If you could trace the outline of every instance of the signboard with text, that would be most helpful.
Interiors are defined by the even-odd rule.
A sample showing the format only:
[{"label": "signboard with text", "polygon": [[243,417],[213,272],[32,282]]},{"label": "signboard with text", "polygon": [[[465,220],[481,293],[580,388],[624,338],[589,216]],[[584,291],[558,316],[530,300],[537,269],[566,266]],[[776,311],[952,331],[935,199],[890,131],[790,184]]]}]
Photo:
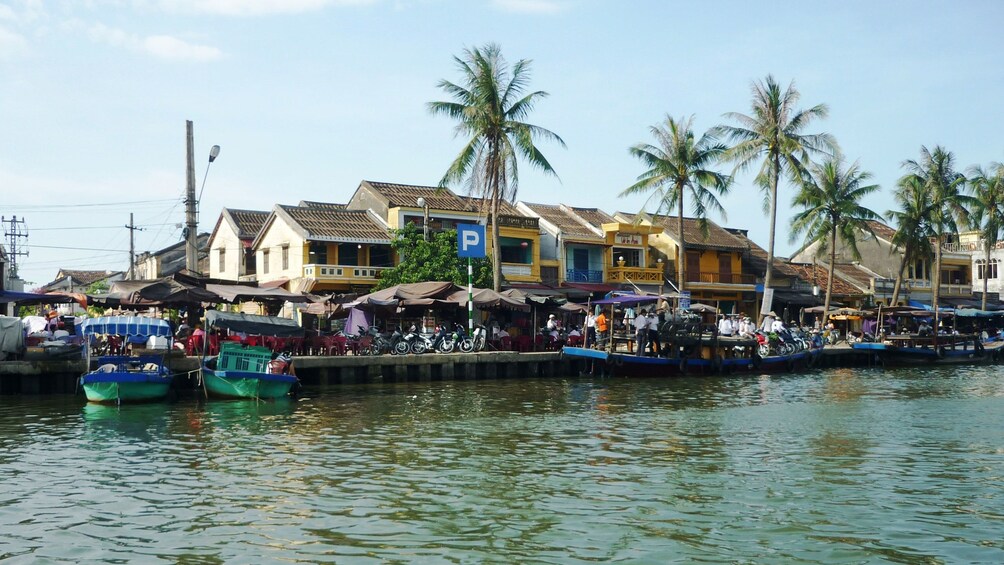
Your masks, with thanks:
[{"label": "signboard with text", "polygon": [[680,294],[679,305],[680,309],[685,310],[689,309],[691,306],[691,291],[681,291]]},{"label": "signboard with text", "polygon": [[462,258],[482,258],[486,257],[486,247],[485,226],[473,224],[457,224],[457,234],[458,256]]}]

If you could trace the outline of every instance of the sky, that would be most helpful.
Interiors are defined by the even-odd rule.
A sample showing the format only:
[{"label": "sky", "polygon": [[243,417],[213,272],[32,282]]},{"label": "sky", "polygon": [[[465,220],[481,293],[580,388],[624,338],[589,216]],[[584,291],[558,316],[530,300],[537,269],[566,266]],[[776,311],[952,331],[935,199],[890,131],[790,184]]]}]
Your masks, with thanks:
[{"label": "sky", "polygon": [[[436,82],[461,79],[453,59],[467,48],[498,42],[507,61],[532,60],[530,89],[548,92],[526,120],[559,134],[568,147],[542,141],[539,146],[557,173],[557,179],[521,166],[518,195],[521,200],[637,213],[645,204],[644,197],[618,197],[645,170],[627,148],[654,141],[648,129],[668,116],[694,116],[697,134],[726,121],[725,112],[749,113],[751,83],[770,74],[801,91],[800,108],[826,103],[830,115],[805,130],[834,134],[846,159],[857,162],[883,189],[864,203],[880,214],[893,207],[892,191],[905,159],[918,158],[921,146],[942,145],[955,154],[959,169],[1004,159],[1004,2],[708,2],[561,0],[0,0],[0,216],[25,218],[29,238],[17,241],[30,255],[16,259],[29,289],[52,280],[59,269],[128,269],[129,213],[135,214],[137,252],[154,251],[180,241],[184,215],[186,119],[194,122],[197,184],[204,189],[200,207],[200,231],[211,231],[222,207],[265,210],[304,199],[345,203],[362,180],[435,186],[463,144],[449,118],[429,114],[426,103],[449,99]],[[739,174],[723,203],[728,217],[710,216],[721,225],[748,229],[752,238],[766,248],[770,224],[748,174]],[[788,255],[802,242],[789,240],[792,186],[782,185],[779,201],[777,254]],[[221,154],[206,172],[211,145],[221,145]]]}]

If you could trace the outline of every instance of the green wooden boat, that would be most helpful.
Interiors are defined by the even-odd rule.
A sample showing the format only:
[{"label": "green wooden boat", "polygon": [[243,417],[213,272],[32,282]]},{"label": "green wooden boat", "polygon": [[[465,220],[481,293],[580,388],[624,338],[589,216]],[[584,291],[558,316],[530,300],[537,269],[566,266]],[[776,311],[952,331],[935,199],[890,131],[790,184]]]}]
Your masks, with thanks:
[{"label": "green wooden boat", "polygon": [[[272,351],[265,347],[247,346],[232,342],[223,342],[218,357],[203,357],[201,377],[207,396],[219,398],[242,399],[272,399],[286,397],[298,381],[292,370],[292,360],[288,358],[273,360]],[[293,320],[282,318],[210,310],[206,312],[206,329],[222,329],[243,334],[279,337],[303,337],[303,329]]]},{"label": "green wooden boat", "polygon": [[[165,364],[163,355],[128,356],[124,355],[108,355],[97,358],[95,370],[91,370],[80,377],[80,384],[89,402],[117,404],[125,402],[147,402],[165,399],[169,392],[173,376]],[[81,325],[81,334],[89,341],[85,345],[88,367],[92,365],[89,338],[96,335],[113,335],[128,338],[171,337],[171,328],[165,320],[153,318],[126,316],[111,316],[85,320]]]}]

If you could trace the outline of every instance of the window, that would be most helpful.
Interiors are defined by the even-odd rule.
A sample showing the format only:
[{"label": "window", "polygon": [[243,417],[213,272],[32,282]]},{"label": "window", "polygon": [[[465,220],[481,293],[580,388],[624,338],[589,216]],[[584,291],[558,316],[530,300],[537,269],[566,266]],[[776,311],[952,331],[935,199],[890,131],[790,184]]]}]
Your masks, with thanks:
[{"label": "window", "polygon": [[226,271],[225,248],[220,247],[219,250],[219,260],[218,269],[222,274]]},{"label": "window", "polygon": [[328,262],[327,244],[322,242],[311,242],[309,245],[309,257],[308,262],[311,264],[327,264]]},{"label": "window", "polygon": [[641,262],[642,250],[634,248],[621,248],[615,247],[612,249],[613,253],[613,266],[619,266],[619,261],[622,257],[624,261],[624,266],[633,267],[639,267],[643,263]]},{"label": "window", "polygon": [[269,250],[265,248],[262,252],[263,261],[262,259],[262,270],[263,274],[268,274],[269,272],[270,261],[269,260]]},{"label": "window", "polygon": [[909,278],[917,280],[927,280],[925,264],[923,260],[919,260],[910,266]]},{"label": "window", "polygon": [[289,245],[284,245],[281,249],[281,270],[285,271],[289,269]]},{"label": "window", "polygon": [[532,264],[532,242],[528,240],[508,237],[500,237],[499,241],[501,261],[505,263],[528,264]]},{"label": "window", "polygon": [[353,243],[342,243],[338,245],[338,265],[354,266],[358,266],[359,264],[358,258],[360,245]]},{"label": "window", "polygon": [[253,250],[248,250],[245,254],[245,274],[252,275],[256,274],[256,256]]},{"label": "window", "polygon": [[376,267],[393,267],[392,256],[392,252],[390,247],[385,245],[374,245],[369,248],[369,265]]},{"label": "window", "polygon": [[977,260],[976,264],[977,266],[977,279],[998,279],[998,267],[999,261],[993,258],[990,262],[989,267],[984,260]]}]

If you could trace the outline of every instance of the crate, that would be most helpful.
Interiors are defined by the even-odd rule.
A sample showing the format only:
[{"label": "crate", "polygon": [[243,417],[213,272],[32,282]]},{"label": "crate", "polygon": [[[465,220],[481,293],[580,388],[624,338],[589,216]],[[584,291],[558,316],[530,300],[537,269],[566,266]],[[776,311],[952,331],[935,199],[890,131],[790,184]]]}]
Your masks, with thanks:
[{"label": "crate", "polygon": [[221,346],[221,351],[217,363],[217,369],[225,371],[237,371],[263,373],[268,372],[268,365],[272,357],[272,352],[266,347],[245,347],[236,343],[224,342]]}]

